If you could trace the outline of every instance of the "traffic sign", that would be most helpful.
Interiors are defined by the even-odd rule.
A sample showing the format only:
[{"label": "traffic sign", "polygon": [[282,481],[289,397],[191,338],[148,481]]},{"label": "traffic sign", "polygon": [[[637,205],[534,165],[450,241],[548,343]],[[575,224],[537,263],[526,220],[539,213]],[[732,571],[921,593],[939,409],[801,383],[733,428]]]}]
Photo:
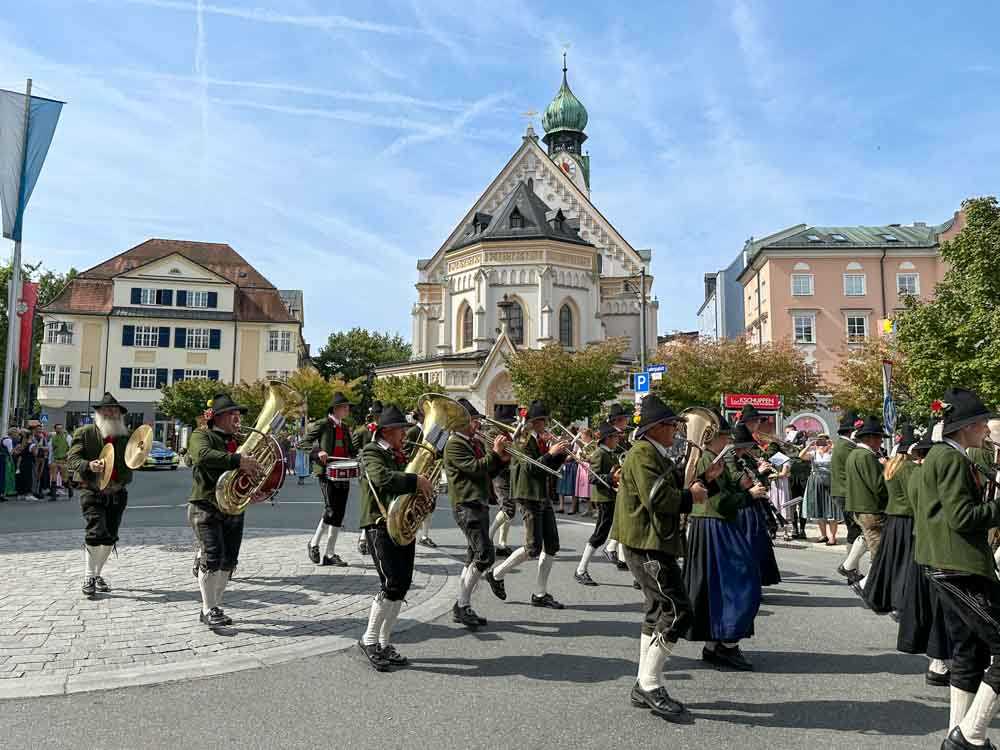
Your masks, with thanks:
[{"label": "traffic sign", "polygon": [[648,393],[650,386],[650,374],[646,372],[638,372],[632,374],[633,382],[633,390],[637,393]]},{"label": "traffic sign", "polygon": [[667,371],[667,366],[663,364],[656,365],[648,365],[645,371],[650,374],[652,381],[659,381]]},{"label": "traffic sign", "polygon": [[43,412],[40,416],[40,420],[43,425],[47,425],[49,421],[49,416],[47,413]]}]

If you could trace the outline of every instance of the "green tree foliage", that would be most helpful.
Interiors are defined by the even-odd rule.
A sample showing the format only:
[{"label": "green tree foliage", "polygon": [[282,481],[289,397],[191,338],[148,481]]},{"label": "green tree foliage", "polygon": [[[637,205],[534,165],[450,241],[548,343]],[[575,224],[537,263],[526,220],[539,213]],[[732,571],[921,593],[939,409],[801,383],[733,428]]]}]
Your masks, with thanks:
[{"label": "green tree foliage", "polygon": [[653,361],[667,365],[668,373],[652,385],[652,390],[677,409],[695,405],[718,406],[722,393],[780,394],[788,411],[815,406],[815,394],[822,392],[823,384],[815,369],[807,364],[803,353],[787,342],[775,342],[758,346],[743,338],[718,340],[703,339],[675,342],[661,346]]},{"label": "green tree foliage", "polygon": [[340,391],[352,402],[358,398],[355,392],[362,385],[363,380],[359,379],[349,383],[339,378],[324,378],[314,367],[306,367],[298,370],[290,375],[287,381],[288,385],[301,395],[307,415],[310,420],[318,419],[326,415],[335,392]]},{"label": "green tree foliage", "polygon": [[507,367],[517,399],[524,405],[538,398],[546,404],[549,414],[564,424],[577,420],[594,418],[602,409],[604,402],[617,397],[625,383],[626,373],[615,366],[627,346],[622,340],[609,340],[573,353],[554,343],[541,349],[521,349],[507,359]]},{"label": "green tree foliage", "polygon": [[855,348],[848,348],[842,353],[840,362],[835,370],[836,379],[831,386],[832,405],[840,410],[855,409],[861,414],[881,416],[883,404],[882,361],[888,360],[893,362],[891,391],[900,415],[914,416],[907,362],[893,340],[886,338],[874,338]]},{"label": "green tree foliage", "polygon": [[179,421],[183,424],[194,427],[212,399],[219,393],[232,393],[232,385],[216,381],[201,379],[190,379],[180,381],[163,387],[160,401],[158,405],[158,410],[170,417]]},{"label": "green tree foliage", "polygon": [[360,399],[351,411],[358,420],[363,417],[372,399],[372,381],[375,368],[386,364],[408,360],[412,353],[411,346],[399,335],[372,331],[358,327],[348,331],[332,333],[325,344],[313,359],[314,365],[325,378],[336,377],[348,382],[364,379],[354,391]]},{"label": "green tree foliage", "polygon": [[446,389],[438,383],[426,383],[419,377],[415,375],[407,376],[391,376],[378,378],[374,383],[373,392],[374,398],[379,400],[384,404],[394,404],[406,414],[415,409],[419,397],[426,393],[444,393]]},{"label": "green tree foliage", "polygon": [[922,418],[928,415],[930,403],[950,387],[965,387],[974,390],[993,408],[1000,406],[1000,255],[1000,205],[995,197],[969,199],[962,204],[967,223],[959,234],[941,246],[940,253],[948,268],[941,282],[936,285],[933,300],[925,301],[908,297],[906,309],[896,317],[896,341],[906,357],[911,380],[914,416]]}]

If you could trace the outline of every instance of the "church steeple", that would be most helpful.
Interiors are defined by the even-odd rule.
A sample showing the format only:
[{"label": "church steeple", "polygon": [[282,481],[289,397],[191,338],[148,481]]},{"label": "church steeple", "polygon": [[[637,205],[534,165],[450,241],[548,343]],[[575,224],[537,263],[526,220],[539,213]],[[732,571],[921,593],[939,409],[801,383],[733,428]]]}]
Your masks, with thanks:
[{"label": "church steeple", "polygon": [[567,77],[566,52],[563,53],[562,83],[556,95],[543,114],[542,123],[545,133],[542,140],[546,144],[550,156],[561,150],[578,156],[582,154],[582,145],[587,138],[584,130],[588,121],[587,110],[570,89]]}]

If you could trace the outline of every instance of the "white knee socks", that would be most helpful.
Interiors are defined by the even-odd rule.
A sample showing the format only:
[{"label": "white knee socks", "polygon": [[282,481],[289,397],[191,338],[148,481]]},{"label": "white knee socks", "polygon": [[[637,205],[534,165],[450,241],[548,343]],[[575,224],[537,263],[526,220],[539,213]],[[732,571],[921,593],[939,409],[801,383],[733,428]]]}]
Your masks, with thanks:
[{"label": "white knee socks", "polygon": [[543,596],[547,593],[547,583],[555,557],[542,552],[539,558],[538,563],[536,583],[536,595]]},{"label": "white knee socks", "polygon": [[968,742],[975,745],[984,745],[986,741],[986,734],[990,724],[1000,706],[1000,698],[993,688],[982,682],[967,712],[959,724],[962,733]]},{"label": "white knee socks", "polygon": [[399,600],[396,601],[387,601],[385,615],[380,628],[378,641],[380,646],[384,648],[390,645],[392,630],[397,620],[403,602]]},{"label": "white knee socks", "polygon": [[460,589],[458,599],[458,603],[460,607],[470,606],[472,595],[483,573],[474,565],[470,565],[465,569],[460,582]]},{"label": "white knee socks", "polygon": [[503,510],[498,510],[491,524],[489,532],[491,538],[496,545],[501,546],[505,546],[506,542],[506,529],[509,523],[509,518]]},{"label": "white knee socks", "polygon": [[637,682],[642,675],[642,670],[653,636],[641,633],[640,638],[640,652],[638,665]]},{"label": "white knee socks", "polygon": [[626,563],[626,551],[624,545],[618,544],[616,546],[616,555],[620,563]]},{"label": "white knee socks", "polygon": [[85,549],[87,572],[88,577],[101,576],[104,565],[111,553],[112,549],[112,545],[85,545]]},{"label": "white knee socks", "polygon": [[425,538],[429,536],[429,531],[431,527],[431,523],[433,514],[428,514],[425,518],[421,527],[421,538]]},{"label": "white knee socks", "polygon": [[329,527],[322,519],[318,525],[309,545],[315,547],[320,546],[325,533]]},{"label": "white knee socks", "polygon": [[325,556],[333,556],[339,532],[339,527],[329,526],[329,534],[327,538]]},{"label": "white knee socks", "polygon": [[605,546],[605,550],[609,553],[613,555],[616,551],[618,547],[618,542],[613,539],[609,539]]},{"label": "white knee socks", "polygon": [[950,690],[950,714],[948,731],[950,731],[960,724],[969,710],[975,697],[975,693],[965,691],[951,685]]},{"label": "white knee socks", "polygon": [[379,643],[382,626],[390,609],[392,603],[385,599],[380,595],[373,600],[370,611],[368,625],[363,635],[361,640],[364,645],[373,645]]},{"label": "white knee socks", "polygon": [[506,573],[523,562],[529,557],[527,549],[524,546],[516,550],[502,562],[493,569],[493,575],[496,580],[502,580]]},{"label": "white knee socks", "polygon": [[662,668],[673,649],[674,644],[668,642],[660,636],[652,636],[647,652],[640,666],[639,683],[641,689],[647,691],[663,686]]},{"label": "white knee socks", "polygon": [[590,560],[597,549],[588,543],[585,547],[579,564],[577,569],[577,573],[582,575],[582,574],[587,572]]},{"label": "white knee socks", "polygon": [[928,667],[928,671],[940,675],[944,675],[949,671],[947,662],[941,659],[931,658]]},{"label": "white knee socks", "polygon": [[852,571],[857,569],[862,556],[866,550],[866,544],[863,536],[858,536],[853,543],[851,548],[843,564],[844,569]]},{"label": "white knee socks", "polygon": [[232,571],[219,570],[215,572],[215,605],[221,608],[223,601],[223,594],[231,577]]},{"label": "white knee socks", "polygon": [[228,573],[225,571],[199,571],[198,580],[202,598],[202,610],[205,615],[213,608],[221,606],[222,594],[228,579]]}]

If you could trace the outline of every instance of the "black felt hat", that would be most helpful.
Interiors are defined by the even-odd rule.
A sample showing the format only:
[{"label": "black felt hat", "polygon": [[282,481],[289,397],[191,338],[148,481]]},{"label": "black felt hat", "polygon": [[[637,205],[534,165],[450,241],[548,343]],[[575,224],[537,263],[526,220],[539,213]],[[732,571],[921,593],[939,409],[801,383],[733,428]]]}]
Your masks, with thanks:
[{"label": "black felt hat", "polygon": [[896,450],[897,454],[904,454],[908,452],[910,448],[917,442],[917,437],[913,425],[909,423],[904,423],[895,438],[896,444]]},{"label": "black felt hat", "polygon": [[765,415],[760,413],[753,404],[747,403],[742,408],[738,421],[742,423],[745,422],[757,419],[766,419]]},{"label": "black felt hat", "polygon": [[401,427],[410,426],[404,415],[399,408],[391,404],[382,408],[379,415],[376,432],[386,428],[395,427]]},{"label": "black felt hat", "polygon": [[757,444],[752,434],[746,424],[740,422],[733,428],[732,433],[733,447],[737,449],[747,449],[757,447]]},{"label": "black felt hat", "polygon": [[928,421],[926,428],[915,443],[910,447],[910,452],[922,453],[925,454],[933,445],[933,431],[936,420],[932,418]]},{"label": "black felt hat", "polygon": [[717,417],[719,421],[719,434],[724,435],[731,434],[733,430],[733,426],[726,418],[724,414],[717,409],[713,408],[711,410]]},{"label": "black felt hat", "polygon": [[328,408],[328,412],[332,412],[336,407],[344,405],[350,405],[350,401],[341,391],[336,391]]},{"label": "black felt hat", "polygon": [[599,442],[602,442],[608,438],[614,436],[621,436],[622,433],[609,422],[602,422],[598,428],[598,438]]},{"label": "black felt hat", "polygon": [[625,408],[621,403],[617,402],[610,407],[609,416],[609,421],[622,417],[632,418],[634,412]]},{"label": "black felt hat", "polygon": [[103,407],[113,407],[119,409],[122,415],[126,414],[128,412],[127,408],[120,404],[110,392],[105,392],[100,402],[93,404],[93,410],[97,410]]},{"label": "black felt hat", "polygon": [[495,404],[493,410],[493,418],[506,424],[514,424],[517,420],[517,414],[518,410],[516,404]]},{"label": "black felt hat", "polygon": [[530,404],[527,411],[526,420],[530,422],[537,419],[548,419],[548,411],[544,403],[539,400],[533,400]]},{"label": "black felt hat", "polygon": [[640,420],[636,430],[636,438],[640,437],[652,427],[663,422],[684,422],[685,418],[675,413],[670,406],[665,403],[656,395],[649,395],[643,399],[640,410]]},{"label": "black felt hat", "polygon": [[457,402],[463,406],[472,419],[478,419],[483,416],[469,400],[463,397],[457,399]]},{"label": "black felt hat", "polygon": [[238,411],[242,414],[247,413],[247,407],[236,404],[228,393],[219,393],[213,398],[209,404],[213,414],[213,418],[225,413],[233,411]]},{"label": "black felt hat", "polygon": [[857,422],[859,421],[859,416],[857,410],[846,410],[842,416],[838,428],[838,434],[842,435],[851,433],[858,428]]},{"label": "black felt hat", "polygon": [[932,403],[931,408],[932,414],[939,419],[943,420],[942,434],[948,435],[974,423],[988,420],[996,417],[973,391],[966,389],[955,388],[947,390],[942,398]]},{"label": "black felt hat", "polygon": [[867,437],[871,436],[886,437],[881,423],[876,417],[869,417],[864,420],[862,424],[857,430],[855,434],[855,438]]}]

